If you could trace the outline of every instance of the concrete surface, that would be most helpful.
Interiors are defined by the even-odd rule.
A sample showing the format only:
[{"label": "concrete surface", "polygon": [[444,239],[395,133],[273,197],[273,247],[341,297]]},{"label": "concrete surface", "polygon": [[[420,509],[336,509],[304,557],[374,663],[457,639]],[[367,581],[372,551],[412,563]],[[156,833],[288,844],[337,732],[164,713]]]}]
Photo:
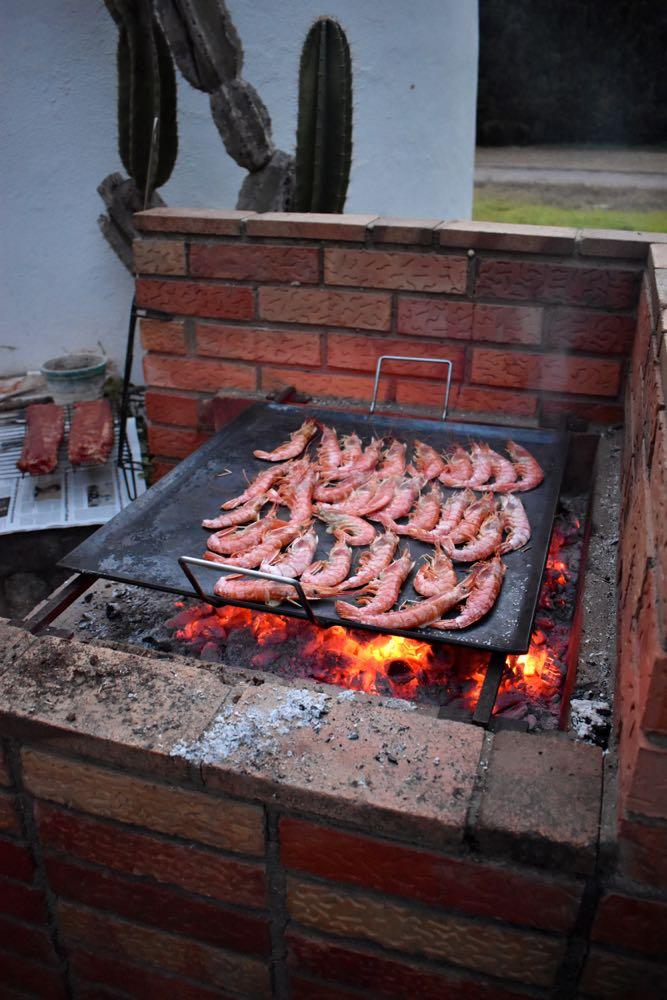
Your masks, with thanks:
[{"label": "concrete surface", "polygon": [[545,147],[486,147],[477,149],[475,160],[475,182],[479,184],[554,185],[581,186],[603,188],[624,188],[665,190],[667,206],[667,150],[604,148]]}]

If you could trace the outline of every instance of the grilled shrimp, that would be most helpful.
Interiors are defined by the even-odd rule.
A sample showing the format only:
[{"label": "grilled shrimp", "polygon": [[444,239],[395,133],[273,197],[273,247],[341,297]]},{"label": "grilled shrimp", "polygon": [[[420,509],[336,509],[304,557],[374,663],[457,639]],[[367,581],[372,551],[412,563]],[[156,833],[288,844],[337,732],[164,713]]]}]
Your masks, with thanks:
[{"label": "grilled shrimp", "polygon": [[397,479],[393,476],[383,480],[376,478],[376,487],[375,491],[364,508],[360,511],[360,515],[368,517],[372,514],[383,511],[391,503],[395,495]]},{"label": "grilled shrimp", "polygon": [[363,616],[377,614],[388,610],[395,604],[403,584],[414,564],[407,548],[397,560],[392,563],[379,577],[368,585],[366,592],[372,594],[372,598],[362,597],[359,601],[366,606],[361,608],[342,601],[336,601],[336,610],[340,617],[348,619],[357,619]]},{"label": "grilled shrimp", "polygon": [[465,599],[471,585],[469,578],[464,580],[448,592],[426,600],[416,602],[398,610],[375,614],[368,614],[364,611],[359,616],[355,616],[355,621],[365,624],[370,624],[384,630],[391,631],[398,629],[411,629],[429,624],[439,618],[440,615]]},{"label": "grilled shrimp", "polygon": [[314,499],[326,503],[335,504],[344,501],[357,488],[365,484],[373,475],[373,471],[363,471],[361,472],[350,472],[343,478],[333,482],[329,477],[325,482],[319,482],[315,487],[313,494]]},{"label": "grilled shrimp", "polygon": [[467,453],[462,447],[457,445],[449,456],[445,456],[445,464],[443,469],[439,476],[440,483],[448,487],[457,488],[463,486],[469,481],[473,474],[473,469],[471,459]]},{"label": "grilled shrimp", "polygon": [[369,506],[372,506],[372,501],[378,489],[378,482],[376,476],[371,476],[371,478],[351,492],[347,498],[337,504],[332,505],[331,509],[339,513],[345,514],[349,514],[360,517],[364,516]]},{"label": "grilled shrimp", "polygon": [[359,559],[355,573],[342,583],[338,589],[342,591],[360,588],[377,578],[387,567],[390,563],[398,545],[398,538],[393,532],[386,532],[375,539],[367,550],[362,553]]},{"label": "grilled shrimp", "polygon": [[459,522],[466,508],[474,498],[474,494],[470,491],[455,493],[441,506],[439,513],[439,519],[434,528],[430,530],[417,529],[407,525],[402,533],[425,543],[436,544],[445,538],[449,533]]},{"label": "grilled shrimp", "polygon": [[226,563],[242,568],[253,569],[258,567],[264,559],[275,557],[281,551],[281,543],[276,539],[266,537],[257,545],[240,554],[232,556],[225,556],[216,554],[209,550],[204,553],[203,558],[211,562]]},{"label": "grilled shrimp", "polygon": [[342,443],[340,468],[346,470],[351,471],[353,464],[362,454],[362,441],[354,431],[352,434],[342,436]]},{"label": "grilled shrimp", "polygon": [[260,568],[265,571],[275,573],[280,576],[299,577],[310,566],[318,544],[317,532],[312,527],[303,531],[291,543],[285,552],[278,556],[263,561]]},{"label": "grilled shrimp", "polygon": [[419,497],[412,514],[405,525],[399,525],[386,516],[382,519],[382,523],[393,532],[400,535],[410,535],[417,538],[416,532],[424,532],[431,531],[439,521],[441,507],[441,496],[437,487],[432,486],[429,492]]},{"label": "grilled shrimp", "polygon": [[461,544],[471,541],[476,538],[482,523],[487,516],[495,510],[495,501],[493,495],[487,494],[475,500],[464,510],[462,519],[459,523],[449,534],[449,541],[453,544]]},{"label": "grilled shrimp", "polygon": [[222,576],[214,586],[214,592],[217,596],[231,600],[251,601],[267,605],[279,603],[290,596],[296,596],[294,588],[288,585],[275,584],[270,581],[255,579],[241,579],[236,576]]},{"label": "grilled shrimp", "polygon": [[475,500],[474,493],[469,489],[452,494],[447,500],[443,506],[439,521],[436,527],[438,534],[442,537],[450,535],[458,525],[467,510]]},{"label": "grilled shrimp", "polygon": [[307,467],[301,478],[296,483],[292,477],[284,484],[280,492],[280,496],[290,511],[291,520],[303,524],[310,521],[312,517],[312,506],[313,492],[317,479],[316,470],[312,467]]},{"label": "grilled shrimp", "polygon": [[273,462],[281,462],[299,456],[305,449],[309,441],[317,432],[318,428],[314,420],[308,419],[295,431],[291,433],[288,441],[283,443],[270,452],[257,449],[253,453],[254,457]]},{"label": "grilled shrimp", "polygon": [[233,556],[218,556],[208,550],[204,555],[205,559],[215,562],[224,562],[243,568],[253,569],[265,561],[269,561],[276,557],[282,548],[293,541],[301,533],[302,527],[299,523],[290,522],[285,525],[269,531],[258,544],[240,554]]},{"label": "grilled shrimp", "polygon": [[437,452],[430,446],[420,441],[414,441],[414,453],[413,464],[407,468],[412,475],[418,475],[429,481],[436,478],[441,474],[445,467],[445,462]]},{"label": "grilled shrimp", "polygon": [[491,459],[484,449],[484,446],[478,443],[473,443],[470,448],[473,471],[472,475],[468,481],[462,484],[463,486],[474,489],[478,489],[490,479],[492,474],[492,466]]},{"label": "grilled shrimp", "polygon": [[507,537],[498,550],[500,555],[519,549],[527,543],[531,536],[531,527],[525,509],[520,499],[511,494],[502,497],[500,501],[500,515],[503,527]]},{"label": "grilled shrimp", "polygon": [[329,551],[327,559],[314,562],[305,570],[301,577],[302,584],[307,590],[311,596],[319,594],[322,589],[335,588],[346,579],[351,568],[352,556],[352,549],[343,540],[335,542]]},{"label": "grilled shrimp", "polygon": [[338,468],[342,461],[342,454],[336,430],[325,425],[322,425],[322,434],[320,443],[317,450],[318,459],[317,462],[319,469],[324,475]]},{"label": "grilled shrimp", "polygon": [[393,439],[388,449],[384,451],[380,472],[382,476],[394,476],[401,477],[405,474],[406,464],[406,452],[407,446],[398,440]]},{"label": "grilled shrimp", "polygon": [[497,551],[502,540],[502,523],[500,517],[494,512],[486,517],[481,526],[478,536],[472,541],[457,550],[445,536],[442,541],[443,547],[449,556],[456,562],[472,562],[490,557]]},{"label": "grilled shrimp", "polygon": [[262,472],[251,481],[245,491],[237,497],[229,499],[221,505],[221,509],[226,510],[234,509],[266,494],[274,485],[277,482],[284,477],[289,467],[289,463],[267,469]]},{"label": "grilled shrimp", "polygon": [[433,555],[428,556],[415,575],[413,582],[414,590],[423,597],[432,597],[449,591],[457,585],[457,577],[451,560],[438,545]]},{"label": "grilled shrimp", "polygon": [[394,521],[409,514],[413,504],[420,491],[422,483],[419,479],[405,477],[399,480],[393,492],[393,497],[388,505],[380,510],[368,515],[372,519],[383,523],[387,520]]},{"label": "grilled shrimp", "polygon": [[478,489],[487,491],[500,492],[505,492],[505,488],[516,482],[517,473],[513,464],[507,459],[490,448],[486,443],[480,446],[488,456],[491,462],[491,469],[493,478],[493,482],[481,485]]},{"label": "grilled shrimp", "polygon": [[506,448],[513,462],[518,478],[516,482],[502,489],[498,489],[497,492],[525,492],[538,486],[544,480],[544,473],[538,462],[526,449],[512,441],[507,441]]},{"label": "grilled shrimp", "polygon": [[337,540],[345,541],[351,546],[369,545],[374,539],[376,535],[375,529],[371,524],[360,517],[320,507],[315,508],[316,515],[328,525],[327,531],[333,534]]},{"label": "grilled shrimp", "polygon": [[455,618],[435,621],[433,627],[439,630],[456,629],[464,628],[479,620],[490,611],[494,604],[500,591],[506,567],[498,555],[491,560],[474,567],[469,578],[473,580],[472,587],[464,608]]},{"label": "grilled shrimp", "polygon": [[256,519],[268,499],[265,495],[261,495],[249,501],[245,504],[226,514],[222,514],[215,518],[202,521],[202,527],[208,529],[219,530],[244,524]]},{"label": "grilled shrimp", "polygon": [[[376,469],[382,453],[382,447],[383,443],[381,439],[374,438],[366,448],[359,454],[354,454],[350,461],[343,464],[340,467],[329,474],[329,479],[338,479],[343,478],[350,472],[357,472],[372,471]],[[356,435],[352,435],[351,439],[359,440]],[[356,442],[352,443],[356,448]]]},{"label": "grilled shrimp", "polygon": [[283,527],[288,523],[273,517],[266,517],[248,526],[237,530],[229,529],[211,535],[207,541],[207,549],[221,555],[239,554],[258,544],[267,533],[277,527]]}]

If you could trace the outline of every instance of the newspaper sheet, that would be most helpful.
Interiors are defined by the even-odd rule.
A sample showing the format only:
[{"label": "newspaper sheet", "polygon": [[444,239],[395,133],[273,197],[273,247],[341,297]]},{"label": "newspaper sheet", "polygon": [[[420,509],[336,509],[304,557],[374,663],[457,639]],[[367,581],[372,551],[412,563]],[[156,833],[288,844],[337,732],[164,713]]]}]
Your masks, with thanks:
[{"label": "newspaper sheet", "polygon": [[[108,462],[99,466],[73,467],[62,460],[54,473],[41,476],[22,476],[15,471],[15,462],[21,453],[22,433],[14,422],[0,428],[0,448],[3,460],[0,464],[0,534],[105,523],[131,501],[126,485],[123,470],[117,467],[115,448]],[[131,417],[127,422],[127,439],[133,462],[139,467],[141,456],[135,420]],[[138,496],[146,491],[146,482],[139,472],[135,472],[136,491]]]}]

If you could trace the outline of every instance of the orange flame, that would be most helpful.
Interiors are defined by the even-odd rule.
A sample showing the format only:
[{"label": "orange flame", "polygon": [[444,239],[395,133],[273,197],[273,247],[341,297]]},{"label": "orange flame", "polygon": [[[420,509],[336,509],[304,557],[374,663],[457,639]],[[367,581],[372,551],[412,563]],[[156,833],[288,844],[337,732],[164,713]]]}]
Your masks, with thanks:
[{"label": "orange flame", "polygon": [[[230,606],[219,608],[201,604],[181,611],[168,624],[175,629],[177,639],[193,643],[195,651],[204,653],[209,646],[214,653],[225,646],[230,636],[243,629],[255,642],[250,664],[257,669],[276,667],[296,676],[307,677],[372,694],[389,694],[406,699],[438,700],[437,689],[445,689],[447,704],[454,698],[462,706],[474,710],[484,678],[488,654],[462,647],[441,644],[437,645],[392,635],[382,635],[336,626],[321,628],[303,620]],[[535,629],[529,651],[525,654],[508,657],[500,694],[519,693],[528,700],[547,700],[557,694],[563,679],[558,653],[563,654],[564,640],[552,621],[545,619],[543,626]],[[543,612],[559,601],[570,576],[567,564],[559,555],[568,537],[556,527],[552,537],[539,603]],[[427,697],[430,690],[436,697]]]}]

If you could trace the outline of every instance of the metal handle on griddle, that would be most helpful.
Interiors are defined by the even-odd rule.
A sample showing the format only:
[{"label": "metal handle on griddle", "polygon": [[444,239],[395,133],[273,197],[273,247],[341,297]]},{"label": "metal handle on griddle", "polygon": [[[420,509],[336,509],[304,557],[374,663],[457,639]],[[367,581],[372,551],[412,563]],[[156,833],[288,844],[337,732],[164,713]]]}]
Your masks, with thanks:
[{"label": "metal handle on griddle", "polygon": [[263,571],[241,568],[235,565],[211,561],[189,556],[181,556],[178,560],[180,566],[186,576],[192,584],[199,597],[206,603],[210,603],[210,598],[204,594],[197,579],[190,569],[189,565],[195,565],[210,570],[219,570],[265,580],[279,584],[287,584],[295,589],[300,603],[308,619],[314,624],[320,626],[317,619],[299,581],[295,578],[285,577]]},{"label": "metal handle on griddle", "polygon": [[443,364],[448,366],[447,378],[445,392],[444,406],[441,417],[443,421],[447,418],[453,365],[450,359],[417,357],[411,356],[395,356],[385,355],[380,357],[377,362],[372,400],[369,411],[369,415],[373,414],[376,406],[382,363],[387,360],[394,361],[404,361]]}]

